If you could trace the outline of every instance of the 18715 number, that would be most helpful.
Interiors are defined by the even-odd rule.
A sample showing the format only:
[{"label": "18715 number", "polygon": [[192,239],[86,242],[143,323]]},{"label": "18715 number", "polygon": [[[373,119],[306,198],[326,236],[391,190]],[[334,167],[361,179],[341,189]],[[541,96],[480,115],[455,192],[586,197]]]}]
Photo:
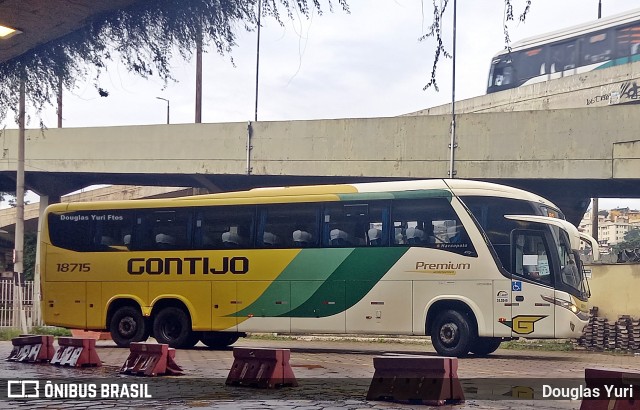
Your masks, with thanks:
[{"label": "18715 number", "polygon": [[56,265],[57,267],[57,271],[60,272],[89,272],[91,271],[91,267],[89,263],[60,263]]}]

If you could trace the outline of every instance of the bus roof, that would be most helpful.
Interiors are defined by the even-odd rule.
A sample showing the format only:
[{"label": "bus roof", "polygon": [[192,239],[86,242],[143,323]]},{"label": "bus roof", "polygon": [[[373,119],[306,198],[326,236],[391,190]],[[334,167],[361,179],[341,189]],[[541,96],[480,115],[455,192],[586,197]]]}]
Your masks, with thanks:
[{"label": "bus roof", "polygon": [[426,180],[396,181],[327,185],[294,186],[280,187],[255,188],[247,191],[240,191],[161,199],[145,199],[121,201],[88,202],[65,203],[50,205],[58,211],[65,210],[87,210],[96,208],[121,207],[141,208],[150,207],[193,206],[195,201],[208,201],[217,202],[221,205],[239,203],[245,204],[276,203],[281,199],[285,202],[316,201],[331,201],[340,200],[341,196],[352,194],[363,194],[388,193],[406,191],[447,191],[459,196],[490,196],[511,198],[532,201],[557,208],[553,203],[535,194],[519,189],[503,185],[478,181],[458,179],[430,179]]},{"label": "bus roof", "polygon": [[[511,52],[546,44],[564,39],[568,39],[577,36],[596,31],[640,20],[640,8],[638,8],[604,18],[595,20],[552,32],[526,38],[513,43],[511,47]],[[504,49],[495,54],[494,58],[508,53],[508,49]]]}]

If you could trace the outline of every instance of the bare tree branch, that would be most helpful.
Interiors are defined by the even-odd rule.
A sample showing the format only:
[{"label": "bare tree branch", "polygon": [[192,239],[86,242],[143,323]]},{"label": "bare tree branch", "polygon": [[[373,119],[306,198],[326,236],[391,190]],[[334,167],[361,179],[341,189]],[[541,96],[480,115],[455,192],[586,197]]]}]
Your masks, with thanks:
[{"label": "bare tree branch", "polygon": [[[439,90],[437,82],[437,69],[441,54],[446,58],[451,58],[450,54],[446,49],[443,44],[442,22],[449,0],[443,0],[436,4],[437,0],[433,0],[433,22],[428,28],[427,33],[419,37],[419,41],[423,41],[429,38],[435,38],[436,42],[436,47],[434,51],[434,60],[432,68],[430,80],[422,89],[426,90],[432,86],[438,92]],[[510,51],[509,21],[514,21],[514,8],[512,0],[504,0],[504,5],[503,19],[504,23],[503,28],[505,47]],[[518,16],[519,22],[525,22],[526,18],[530,12],[532,0],[526,0],[524,9]]]}]

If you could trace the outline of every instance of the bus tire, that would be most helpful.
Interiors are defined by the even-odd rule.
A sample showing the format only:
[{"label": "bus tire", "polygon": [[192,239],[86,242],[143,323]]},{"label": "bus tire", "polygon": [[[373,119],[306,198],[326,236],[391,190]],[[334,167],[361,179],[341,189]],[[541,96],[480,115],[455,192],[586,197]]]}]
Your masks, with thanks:
[{"label": "bus tire", "polygon": [[234,343],[239,339],[239,335],[235,333],[221,332],[203,332],[201,336],[200,341],[207,346],[214,349],[222,349],[227,347]]},{"label": "bus tire", "polygon": [[[193,332],[191,326],[191,321],[189,315],[182,309],[175,307],[166,307],[159,312],[154,319],[153,324],[153,335],[157,342],[163,344],[167,344],[171,347],[176,348],[192,348],[195,343],[188,345],[193,341]],[[197,338],[195,342],[197,343]]]},{"label": "bus tire", "polygon": [[468,354],[472,342],[475,338],[473,329],[467,316],[456,310],[447,310],[440,313],[435,322],[431,332],[431,341],[436,351],[443,356],[462,357]]},{"label": "bus tire", "polygon": [[499,347],[501,343],[502,339],[494,337],[479,337],[470,345],[470,351],[476,355],[481,356],[485,356],[490,354],[496,351]]},{"label": "bus tire", "polygon": [[129,347],[130,343],[144,341],[148,337],[147,324],[141,312],[138,308],[131,306],[122,306],[115,311],[111,318],[109,326],[112,339],[119,347]]}]

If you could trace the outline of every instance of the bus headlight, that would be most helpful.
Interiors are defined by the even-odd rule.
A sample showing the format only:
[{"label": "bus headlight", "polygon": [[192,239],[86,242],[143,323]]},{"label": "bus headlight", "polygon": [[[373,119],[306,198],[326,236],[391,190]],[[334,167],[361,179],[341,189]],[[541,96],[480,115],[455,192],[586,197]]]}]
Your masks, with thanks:
[{"label": "bus headlight", "polygon": [[574,314],[580,319],[584,321],[588,320],[588,314],[580,310],[579,307],[570,301],[562,299],[541,295],[542,299],[548,302],[550,302],[556,305],[566,309],[570,311]]}]

